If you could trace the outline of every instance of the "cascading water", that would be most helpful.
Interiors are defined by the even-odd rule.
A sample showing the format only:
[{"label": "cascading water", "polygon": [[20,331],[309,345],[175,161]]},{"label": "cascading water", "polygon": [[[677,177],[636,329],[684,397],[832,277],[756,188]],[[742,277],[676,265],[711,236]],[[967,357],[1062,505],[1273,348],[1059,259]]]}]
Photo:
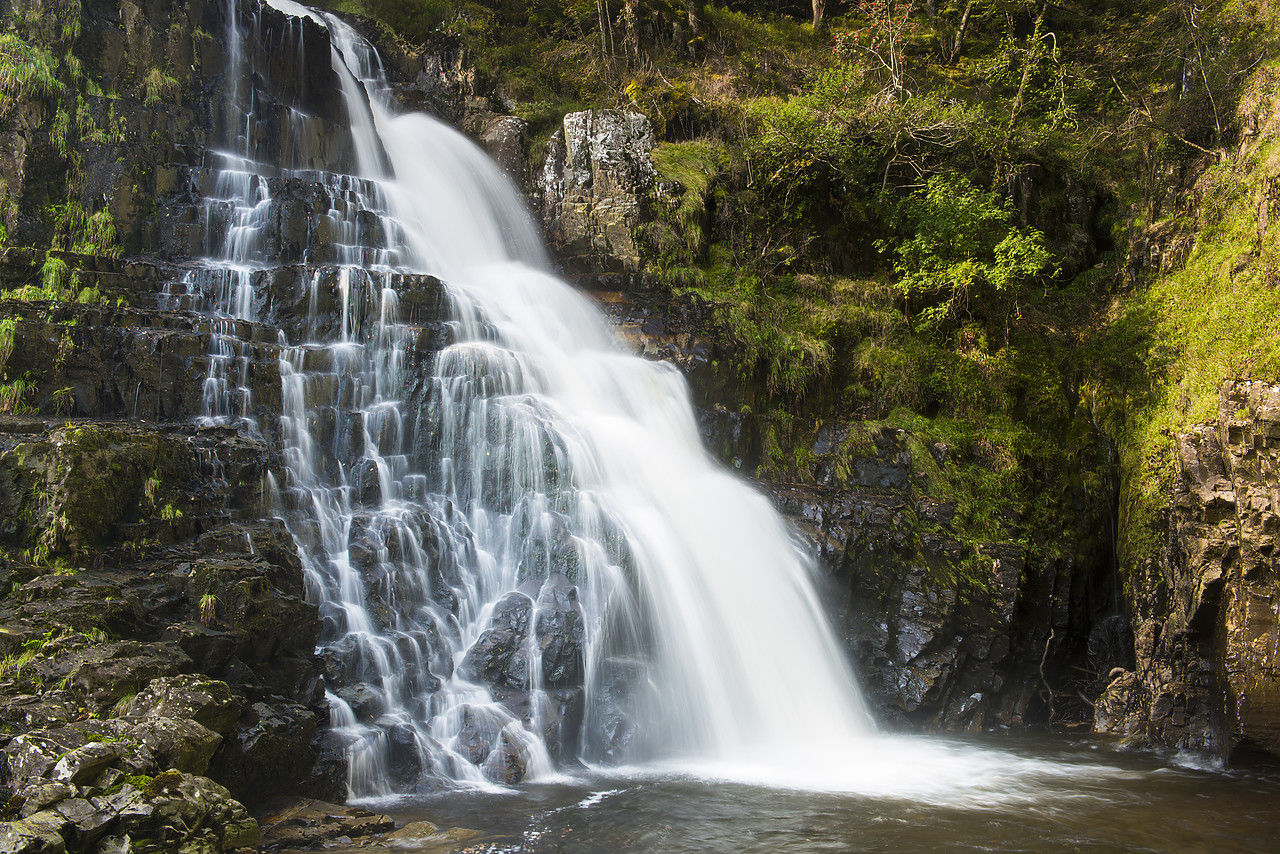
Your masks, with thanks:
[{"label": "cascading water", "polygon": [[[518,193],[477,148],[426,115],[396,115],[375,52],[341,20],[282,0],[268,0],[276,9],[326,28],[351,127],[353,157],[337,170],[292,154],[289,162],[267,163],[256,153],[251,76],[239,48],[231,51],[229,149],[207,199],[207,260],[170,299],[211,312],[228,324],[211,354],[205,418],[227,422],[247,414],[242,347],[233,322],[255,319],[258,283],[282,263],[306,264],[307,315],[299,341],[281,341],[282,404],[279,423],[286,467],[279,481],[279,512],[295,537],[323,623],[320,652],[328,663],[333,724],[346,740],[353,796],[373,796],[450,783],[481,785],[544,777],[571,763],[719,760],[765,767],[819,767],[835,753],[853,760],[872,727],[811,587],[809,567],[766,500],[716,466],[702,448],[684,382],[673,368],[623,354],[592,304],[553,276]],[[277,225],[272,181],[305,180],[329,199],[321,230],[328,236],[293,259],[270,257],[263,235]],[[400,316],[398,287],[423,273],[443,279],[452,309],[448,340],[418,377],[413,327]],[[338,294],[340,318],[324,318],[322,291]]]}]

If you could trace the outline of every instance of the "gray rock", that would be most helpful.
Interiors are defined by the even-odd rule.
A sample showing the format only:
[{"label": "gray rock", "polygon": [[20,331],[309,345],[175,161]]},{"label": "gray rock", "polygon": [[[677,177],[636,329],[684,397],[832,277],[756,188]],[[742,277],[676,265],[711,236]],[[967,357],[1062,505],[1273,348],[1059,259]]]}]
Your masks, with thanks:
[{"label": "gray rock", "polygon": [[88,800],[81,798],[72,798],[60,802],[53,810],[67,821],[64,832],[69,848],[74,851],[85,851],[89,849],[110,830],[117,820],[116,816],[100,809]]},{"label": "gray rock", "polygon": [[194,674],[155,678],[141,691],[130,705],[128,715],[151,718],[156,717],[181,718],[189,719],[219,734],[225,734],[231,730],[241,711],[241,703],[231,692],[226,683]]},{"label": "gray rock", "polygon": [[541,177],[542,213],[548,239],[571,272],[588,274],[634,272],[640,268],[640,254],[632,231],[643,219],[647,194],[657,176],[648,155],[655,142],[649,120],[641,114],[612,110],[599,110],[567,114],[550,141]]},{"label": "gray rock", "polygon": [[18,821],[0,823],[0,851],[4,854],[64,854],[66,847],[63,837],[63,832],[68,826],[66,819],[54,811],[42,811]]},{"label": "gray rock", "polygon": [[527,170],[526,151],[528,122],[513,116],[498,116],[489,120],[480,135],[480,140],[487,153],[518,187],[523,187],[527,179]]},{"label": "gray rock", "polygon": [[92,742],[63,755],[55,765],[50,776],[54,781],[76,785],[81,785],[97,777],[101,771],[118,758],[118,751],[113,745],[106,743]]},{"label": "gray rock", "polygon": [[75,793],[73,788],[64,783],[47,783],[32,786],[21,791],[23,803],[20,813],[21,817],[27,817],[50,807],[67,798],[72,797]]},{"label": "gray rock", "polygon": [[24,734],[12,739],[2,752],[8,765],[9,778],[12,784],[19,787],[28,785],[49,775],[58,761],[64,754],[85,744],[85,737],[77,731],[62,730],[41,730]]},{"label": "gray rock", "polygon": [[535,633],[541,655],[543,684],[553,689],[580,686],[584,677],[583,652],[582,648],[585,638],[585,620],[577,599],[577,590],[564,575],[558,573],[553,575],[543,587],[538,600]]},{"label": "gray rock", "polygon": [[145,719],[133,729],[132,736],[153,755],[158,770],[174,769],[191,774],[202,774],[208,769],[210,760],[223,740],[221,735],[191,720],[163,717]]}]

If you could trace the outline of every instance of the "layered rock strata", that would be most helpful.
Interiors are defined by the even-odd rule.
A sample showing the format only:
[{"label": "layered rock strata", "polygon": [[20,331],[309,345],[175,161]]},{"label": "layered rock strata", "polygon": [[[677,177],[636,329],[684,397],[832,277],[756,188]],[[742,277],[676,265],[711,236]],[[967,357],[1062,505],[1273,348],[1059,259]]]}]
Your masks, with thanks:
[{"label": "layered rock strata", "polygon": [[1163,521],[1164,533],[1156,558],[1139,567],[1128,582],[1135,637],[1135,667],[1116,674],[1098,702],[1094,729],[1167,747],[1200,751],[1233,761],[1280,760],[1280,574],[1274,540],[1280,529],[1280,386],[1258,381],[1231,381],[1221,388],[1218,421],[1178,437],[1178,479]]}]

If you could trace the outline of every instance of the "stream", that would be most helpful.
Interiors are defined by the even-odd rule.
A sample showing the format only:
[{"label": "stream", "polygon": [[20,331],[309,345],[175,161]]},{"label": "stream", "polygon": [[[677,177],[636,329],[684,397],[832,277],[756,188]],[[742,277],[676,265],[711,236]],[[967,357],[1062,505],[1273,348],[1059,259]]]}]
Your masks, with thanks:
[{"label": "stream", "polygon": [[[488,792],[452,792],[443,795],[365,803],[403,822],[427,820],[445,826],[464,826],[483,832],[463,850],[488,854],[659,852],[678,854],[973,851],[990,852],[1255,852],[1276,850],[1280,829],[1280,773],[1221,772],[1174,756],[1117,749],[1111,741],[1043,733],[963,738],[885,737],[910,755],[914,752],[983,760],[972,768],[971,786],[939,786],[932,792],[870,794],[755,785],[655,770],[586,773],[554,783]],[[984,776],[1000,768],[1021,768],[1026,775],[1018,781],[1001,780],[1002,789],[989,788]]]}]

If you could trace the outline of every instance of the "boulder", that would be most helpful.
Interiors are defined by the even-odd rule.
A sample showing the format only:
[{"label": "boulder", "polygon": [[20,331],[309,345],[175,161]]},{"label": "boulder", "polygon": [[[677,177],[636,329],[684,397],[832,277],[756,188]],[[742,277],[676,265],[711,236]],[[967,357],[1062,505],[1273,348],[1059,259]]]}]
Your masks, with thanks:
[{"label": "boulder", "polygon": [[585,619],[577,599],[577,590],[563,574],[556,573],[543,586],[537,602],[535,633],[541,656],[543,686],[551,688],[573,687],[581,685],[584,677],[583,646],[585,639]]},{"label": "boulder", "polygon": [[261,824],[262,840],[268,847],[290,849],[314,847],[331,840],[351,839],[363,839],[395,829],[395,821],[388,816],[376,814],[360,807],[346,806],[309,799],[299,799],[272,807],[263,817]]},{"label": "boulder", "polygon": [[161,851],[194,850],[204,849],[215,852],[256,845],[257,839],[257,824],[240,802],[232,798],[228,790],[208,778],[174,771],[167,771],[152,778],[140,789],[127,784],[115,795],[93,799],[93,805],[101,811],[116,815],[115,834],[149,840]]},{"label": "boulder", "polygon": [[0,850],[8,854],[64,854],[66,847],[63,835],[70,823],[60,814],[51,810],[45,810],[14,822],[0,822]]},{"label": "boulder", "polygon": [[113,827],[117,820],[115,816],[101,810],[88,800],[81,798],[72,798],[61,801],[53,810],[65,820],[64,834],[69,850],[79,852],[87,851]]},{"label": "boulder", "polygon": [[548,240],[570,273],[581,275],[638,271],[641,264],[640,251],[632,232],[644,218],[646,196],[657,175],[648,156],[655,142],[649,119],[638,113],[610,110],[595,110],[568,114],[550,140],[541,176],[542,214]]},{"label": "boulder", "polygon": [[224,783],[240,800],[256,803],[284,792],[312,792],[335,796],[345,795],[345,761],[323,763],[314,742],[318,726],[317,715],[307,708],[277,700],[270,702],[257,702],[247,707],[211,764],[209,773]]},{"label": "boulder", "polygon": [[221,735],[191,720],[158,716],[145,719],[132,730],[131,736],[154,757],[157,769],[172,769],[193,774],[202,774],[208,769],[210,761],[222,741]]},{"label": "boulder", "polygon": [[517,186],[523,188],[527,180],[528,173],[527,162],[527,140],[528,122],[513,116],[495,116],[484,123],[479,135],[480,142],[490,157]]},{"label": "boulder", "polygon": [[153,679],[135,698],[128,708],[127,715],[151,718],[177,718],[188,719],[219,734],[226,734],[233,727],[241,712],[241,701],[233,695],[226,683],[198,675],[180,675]]},{"label": "boulder", "polygon": [[109,707],[127,695],[136,693],[153,679],[166,676],[174,676],[190,665],[190,658],[175,644],[122,641],[87,648],[77,654],[69,676],[69,685],[73,691],[99,707]]},{"label": "boulder", "polygon": [[64,754],[55,765],[50,776],[53,781],[80,786],[94,779],[108,766],[117,760],[119,752],[112,744],[96,742],[92,742]]},{"label": "boulder", "polygon": [[462,672],[468,677],[496,687],[519,690],[527,689],[530,683],[528,653],[526,646],[533,603],[527,595],[517,592],[511,592],[498,602],[494,609],[489,628],[481,635],[468,651],[461,666]]}]

